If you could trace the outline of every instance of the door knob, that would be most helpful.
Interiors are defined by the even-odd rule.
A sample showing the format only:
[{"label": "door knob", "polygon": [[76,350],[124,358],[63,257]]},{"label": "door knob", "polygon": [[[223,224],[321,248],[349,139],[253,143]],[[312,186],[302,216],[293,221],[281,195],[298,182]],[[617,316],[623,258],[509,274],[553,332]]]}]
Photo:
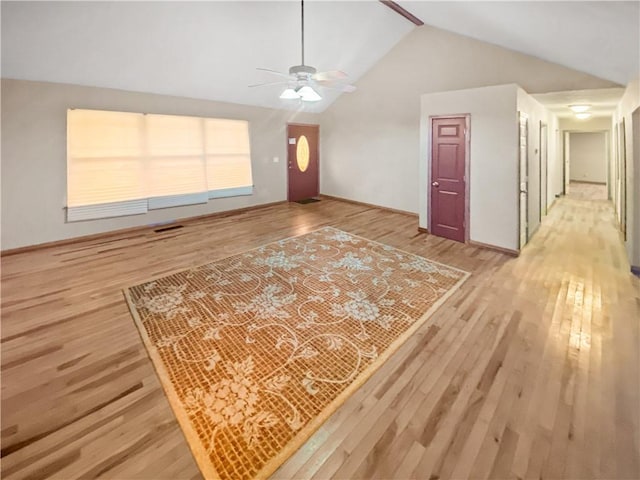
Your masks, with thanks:
[{"label": "door knob", "polygon": [[439,187],[439,182],[436,181],[432,183],[432,186],[437,187]]}]

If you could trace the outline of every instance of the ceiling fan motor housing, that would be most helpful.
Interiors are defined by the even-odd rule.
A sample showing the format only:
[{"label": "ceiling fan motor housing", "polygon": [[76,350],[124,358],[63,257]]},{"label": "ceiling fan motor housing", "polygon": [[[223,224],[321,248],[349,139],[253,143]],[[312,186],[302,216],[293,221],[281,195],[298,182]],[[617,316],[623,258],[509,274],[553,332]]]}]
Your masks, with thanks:
[{"label": "ceiling fan motor housing", "polygon": [[292,75],[296,75],[296,76],[300,74],[312,75],[316,73],[318,71],[314,67],[306,65],[296,65],[289,68],[289,74]]}]

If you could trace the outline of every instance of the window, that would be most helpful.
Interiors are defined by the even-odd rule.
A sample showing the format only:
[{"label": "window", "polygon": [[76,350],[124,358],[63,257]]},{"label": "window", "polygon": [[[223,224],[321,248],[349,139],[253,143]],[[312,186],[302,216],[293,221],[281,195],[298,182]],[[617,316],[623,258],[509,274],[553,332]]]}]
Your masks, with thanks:
[{"label": "window", "polygon": [[248,127],[247,129],[246,122],[220,119],[205,119],[205,127],[207,184],[209,185],[210,199],[223,196],[249,194],[252,183]]},{"label": "window", "polygon": [[84,220],[144,213],[151,209],[208,202],[212,198],[253,194],[248,122],[235,120],[88,110],[69,110],[67,114],[67,165],[68,221]]}]

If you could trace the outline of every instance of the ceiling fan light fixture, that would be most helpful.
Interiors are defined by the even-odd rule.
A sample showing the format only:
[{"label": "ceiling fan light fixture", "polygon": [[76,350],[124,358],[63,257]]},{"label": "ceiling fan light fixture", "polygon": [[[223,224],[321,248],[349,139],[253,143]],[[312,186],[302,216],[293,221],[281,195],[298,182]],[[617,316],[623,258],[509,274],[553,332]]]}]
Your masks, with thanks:
[{"label": "ceiling fan light fixture", "polygon": [[310,102],[314,102],[322,100],[322,98],[311,86],[305,85],[298,89],[296,92],[303,101]]},{"label": "ceiling fan light fixture", "polygon": [[301,63],[298,65],[294,65],[289,68],[288,74],[279,71],[263,68],[258,68],[258,70],[286,78],[287,80],[281,80],[277,82],[269,82],[252,85],[248,87],[258,87],[272,85],[287,85],[286,89],[280,93],[279,98],[282,100],[301,100],[305,102],[317,102],[322,100],[322,97],[317,90],[318,86],[343,92],[353,92],[356,88],[352,85],[345,85],[344,80],[348,77],[344,72],[337,70],[321,72],[317,72],[316,68],[305,64],[304,49],[304,41],[305,37],[304,30],[304,0],[300,0],[301,12]]},{"label": "ceiling fan light fixture", "polygon": [[582,113],[588,111],[591,107],[590,105],[584,104],[578,104],[574,105],[570,105],[569,107],[573,112],[578,113]]},{"label": "ceiling fan light fixture", "polygon": [[279,98],[281,99],[288,100],[300,99],[301,95],[292,88],[289,87],[282,92]]},{"label": "ceiling fan light fixture", "polygon": [[581,120],[583,120],[587,119],[591,117],[591,113],[585,112],[580,112],[575,114],[575,117]]}]

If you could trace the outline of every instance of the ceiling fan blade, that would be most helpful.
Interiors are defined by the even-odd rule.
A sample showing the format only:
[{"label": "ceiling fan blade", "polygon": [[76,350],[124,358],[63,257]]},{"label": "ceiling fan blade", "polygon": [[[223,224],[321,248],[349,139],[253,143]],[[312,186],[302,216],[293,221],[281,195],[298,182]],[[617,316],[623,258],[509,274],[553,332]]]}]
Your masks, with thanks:
[{"label": "ceiling fan blade", "polygon": [[335,70],[333,71],[319,72],[313,75],[312,78],[317,81],[331,81],[342,80],[347,79],[348,75],[341,71]]},{"label": "ceiling fan blade", "polygon": [[357,90],[357,89],[354,85],[344,84],[327,84],[319,82],[317,82],[321,87],[333,90],[337,90],[342,92],[345,93],[351,93]]},{"label": "ceiling fan blade", "polygon": [[320,85],[321,86],[330,88],[333,87],[338,87],[345,84],[345,83],[338,80],[314,80],[316,84]]},{"label": "ceiling fan blade", "polygon": [[290,79],[292,78],[291,75],[281,72],[269,69],[263,68],[256,68],[256,70],[263,71],[272,74],[276,75]]},{"label": "ceiling fan blade", "polygon": [[278,81],[276,82],[268,82],[264,83],[254,84],[248,86],[249,88],[265,86],[276,85],[284,85],[290,83],[286,81]]}]

